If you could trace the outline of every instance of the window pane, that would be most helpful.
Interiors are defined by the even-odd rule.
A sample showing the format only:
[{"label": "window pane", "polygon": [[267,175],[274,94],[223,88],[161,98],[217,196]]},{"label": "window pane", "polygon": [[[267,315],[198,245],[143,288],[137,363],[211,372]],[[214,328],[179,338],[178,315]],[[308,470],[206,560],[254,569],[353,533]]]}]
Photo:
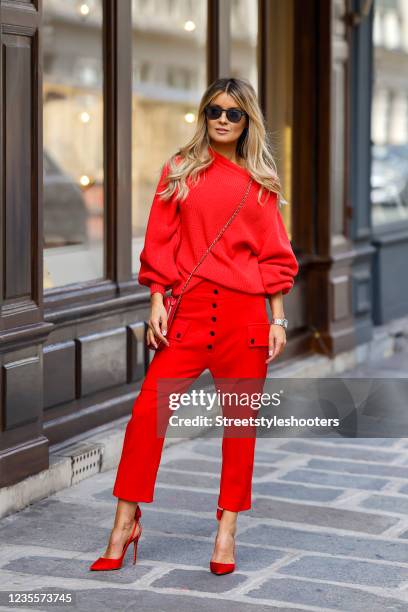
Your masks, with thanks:
[{"label": "window pane", "polygon": [[147,220],[162,165],[175,151],[192,137],[194,130],[196,108],[206,87],[206,30],[207,0],[132,0],[133,41],[132,149],[132,272],[137,275],[140,264],[139,256],[143,246]]},{"label": "window pane", "polygon": [[[294,0],[270,0],[270,11],[273,16],[269,29],[270,44],[270,72],[273,76],[273,90],[277,94],[270,96],[268,104],[268,123],[267,130],[282,187],[282,193],[287,204],[280,209],[290,239],[292,239],[292,229],[291,225],[292,211],[292,190],[293,172],[292,168],[293,146],[293,101],[295,93],[293,76],[294,23]],[[301,96],[303,92],[295,92]]]},{"label": "window pane", "polygon": [[258,4],[257,0],[231,0],[230,24],[231,40],[231,75],[234,77],[247,79],[253,86],[258,94],[258,77],[257,54],[258,30]]},{"label": "window pane", "polygon": [[102,0],[87,0],[81,3],[74,0],[43,0],[44,18],[43,134],[44,150],[44,288],[51,288],[73,283],[98,279],[104,276],[103,230],[104,198],[103,117],[102,16]]},{"label": "window pane", "polygon": [[374,5],[373,45],[374,71],[373,96],[371,122],[372,144],[371,194],[372,204],[372,224],[376,226],[408,219],[408,92],[405,75],[408,69],[408,3],[404,0],[377,0]]},{"label": "window pane", "polygon": [[[274,18],[269,31],[271,50],[273,79],[275,90],[279,92],[270,102],[268,110],[268,130],[274,156],[282,186],[282,191],[287,205],[282,207],[281,211],[289,237],[292,238],[291,229],[292,136],[293,116],[293,48],[294,44],[293,23],[293,0],[268,0],[271,5],[271,12]],[[249,79],[258,95],[258,69],[257,58],[258,36],[258,2],[254,0],[231,0],[231,56],[232,76]]]}]

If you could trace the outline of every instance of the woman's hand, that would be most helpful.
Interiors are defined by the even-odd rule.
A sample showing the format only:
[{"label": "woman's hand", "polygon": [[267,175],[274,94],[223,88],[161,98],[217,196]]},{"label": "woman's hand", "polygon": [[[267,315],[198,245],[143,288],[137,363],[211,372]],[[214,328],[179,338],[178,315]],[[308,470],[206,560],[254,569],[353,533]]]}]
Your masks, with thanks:
[{"label": "woman's hand", "polygon": [[[162,341],[169,347],[169,343],[165,336],[167,332],[167,312],[164,306],[162,294],[157,292],[152,294],[151,301],[151,310],[150,317],[148,321],[148,328],[146,336],[146,340],[148,345],[152,344],[157,350],[157,338]],[[161,330],[160,327],[160,322],[161,324]]]},{"label": "woman's hand", "polygon": [[286,344],[286,331],[284,327],[278,324],[270,324],[269,341],[269,356],[266,360],[267,365],[268,364],[283,351]]}]

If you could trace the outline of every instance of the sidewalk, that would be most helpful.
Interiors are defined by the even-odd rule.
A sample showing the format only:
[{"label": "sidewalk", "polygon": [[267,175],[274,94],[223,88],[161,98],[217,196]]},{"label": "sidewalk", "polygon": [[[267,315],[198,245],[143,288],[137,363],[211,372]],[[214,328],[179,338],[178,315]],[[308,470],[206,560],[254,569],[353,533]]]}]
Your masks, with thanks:
[{"label": "sidewalk", "polygon": [[[141,504],[144,531],[139,543],[137,564],[133,567],[129,551],[124,569],[117,572],[99,573],[87,571],[89,564],[104,551],[113,520],[115,501],[111,494],[115,471],[100,473],[0,521],[0,568],[1,610],[12,609],[6,602],[5,591],[27,591],[41,593],[72,593],[76,604],[62,606],[33,604],[15,607],[21,610],[48,610],[61,609],[86,611],[135,610],[142,612],[228,612],[256,612],[278,610],[404,611],[408,609],[408,439],[258,439],[253,484],[253,508],[239,515],[236,554],[237,571],[227,576],[213,576],[208,568],[217,526],[215,516],[219,481],[221,442],[219,438],[201,438],[181,442],[165,448],[159,473],[154,504]],[[397,354],[387,360],[353,369],[350,375],[367,376],[405,376],[408,372],[408,353]]]}]

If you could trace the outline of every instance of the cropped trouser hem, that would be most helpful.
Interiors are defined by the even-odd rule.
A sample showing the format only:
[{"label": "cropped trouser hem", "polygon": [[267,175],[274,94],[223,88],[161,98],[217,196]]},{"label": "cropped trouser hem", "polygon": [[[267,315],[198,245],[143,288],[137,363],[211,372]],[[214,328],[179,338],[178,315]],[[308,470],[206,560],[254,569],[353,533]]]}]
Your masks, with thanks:
[{"label": "cropped trouser hem", "polygon": [[131,499],[128,497],[123,497],[121,493],[116,493],[114,489],[113,494],[113,495],[119,499],[130,502],[135,503],[152,503],[154,500],[153,496],[148,498],[143,496],[144,495],[137,496],[136,495],[137,499]]},{"label": "cropped trouser hem", "polygon": [[[233,512],[242,512],[246,511],[251,510],[252,504],[239,505],[228,503],[218,502],[217,505],[218,508]],[[113,491],[113,495],[119,499],[129,502],[136,503],[154,503],[154,497],[149,497],[149,498],[142,496],[144,495],[137,496],[137,499],[131,499],[123,497],[120,494]]]}]

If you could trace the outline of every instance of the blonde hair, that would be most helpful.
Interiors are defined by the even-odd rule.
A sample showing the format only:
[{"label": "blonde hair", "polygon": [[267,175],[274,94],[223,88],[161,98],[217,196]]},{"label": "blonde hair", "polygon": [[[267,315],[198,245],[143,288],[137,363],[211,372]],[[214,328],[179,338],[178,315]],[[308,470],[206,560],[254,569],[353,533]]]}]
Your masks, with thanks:
[{"label": "blonde hair", "polygon": [[174,200],[185,200],[189,191],[187,183],[187,177],[195,186],[201,172],[211,165],[212,157],[209,151],[210,143],[207,128],[205,108],[220,93],[225,92],[233,97],[241,109],[248,114],[248,125],[243,131],[237,143],[237,154],[245,160],[248,172],[261,187],[258,196],[258,202],[261,206],[262,195],[266,189],[268,198],[271,191],[276,193],[280,204],[285,202],[281,193],[281,186],[275,162],[272,155],[263,115],[258,102],[254,88],[247,80],[235,78],[221,78],[214,81],[204,93],[199,104],[196,130],[191,140],[177,151],[163,166],[168,165],[168,172],[165,178],[166,188],[158,193],[164,200],[168,200],[177,192]]}]

